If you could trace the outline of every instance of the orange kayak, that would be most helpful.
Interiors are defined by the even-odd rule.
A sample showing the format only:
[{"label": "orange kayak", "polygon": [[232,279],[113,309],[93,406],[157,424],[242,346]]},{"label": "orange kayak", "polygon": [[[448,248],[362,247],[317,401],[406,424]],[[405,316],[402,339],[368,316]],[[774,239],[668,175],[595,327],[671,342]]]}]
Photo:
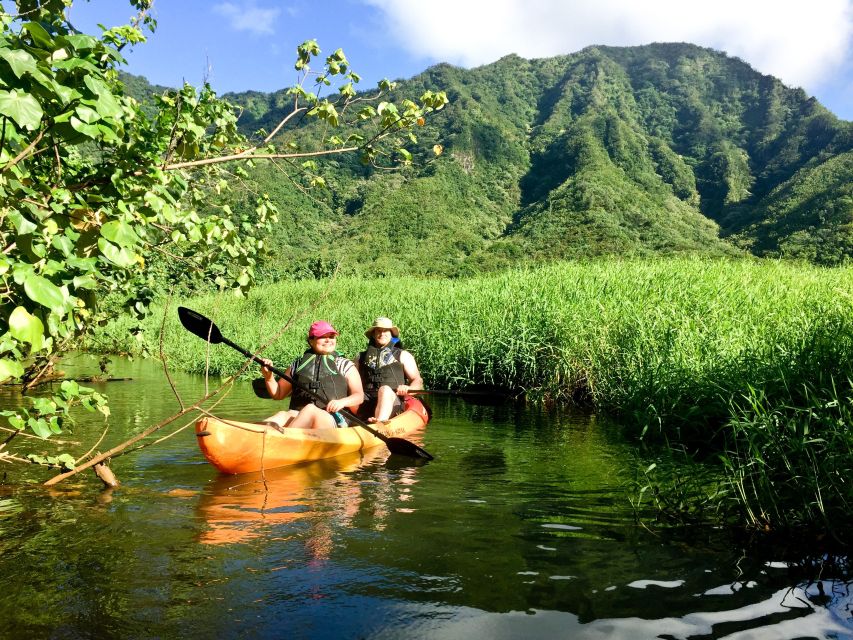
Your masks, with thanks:
[{"label": "orange kayak", "polygon": [[[255,472],[304,462],[332,457],[383,445],[384,441],[361,427],[318,429],[284,429],[280,431],[272,427],[261,424],[222,419],[208,416],[196,421],[196,434],[199,445],[207,460],[223,473],[234,474]],[[413,396],[404,399],[405,411],[385,423],[370,425],[387,437],[404,437],[425,426],[429,418],[423,404]]]}]

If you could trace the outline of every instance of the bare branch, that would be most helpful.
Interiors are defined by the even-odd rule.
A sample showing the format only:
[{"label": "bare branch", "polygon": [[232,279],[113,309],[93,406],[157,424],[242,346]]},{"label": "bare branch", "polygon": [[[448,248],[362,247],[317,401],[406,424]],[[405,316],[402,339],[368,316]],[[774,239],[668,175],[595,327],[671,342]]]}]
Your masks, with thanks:
[{"label": "bare branch", "polygon": [[220,393],[224,388],[232,383],[234,377],[231,377],[216,390],[207,394],[191,406],[185,408],[138,434],[130,439],[76,467],[72,470],[55,476],[44,483],[44,486],[51,486],[60,482],[115,455],[135,443],[149,436],[156,431],[193,411],[201,410],[201,404]]},{"label": "bare branch", "polygon": [[46,133],[46,129],[40,131],[33,141],[14,158],[5,165],[2,169],[3,172],[13,167],[30,154],[35,147],[42,139]]},{"label": "bare branch", "polygon": [[243,159],[287,159],[307,157],[316,157],[356,151],[361,147],[346,147],[338,149],[309,152],[303,152],[280,154],[260,154],[248,155],[250,150],[235,154],[230,155],[172,164],[162,168],[165,170],[173,170],[187,168],[191,168]]},{"label": "bare branch", "polygon": [[103,440],[107,433],[109,429],[109,423],[107,423],[103,432],[98,440],[86,453],[79,457],[75,461],[75,465],[90,455],[100,444]]},{"label": "bare branch", "polygon": [[294,110],[283,119],[268,136],[264,139],[263,143],[266,144],[270,142],[272,138],[276,135],[287,122],[298,113],[303,111],[307,111],[307,107],[298,107],[298,97],[294,104]]},{"label": "bare branch", "polygon": [[181,396],[177,389],[170,372],[164,350],[164,336],[167,313],[170,307],[171,299],[171,294],[170,294],[164,306],[163,317],[160,329],[159,338],[159,347],[160,357],[163,364],[164,372],[168,382],[182,410],[186,407]]}]

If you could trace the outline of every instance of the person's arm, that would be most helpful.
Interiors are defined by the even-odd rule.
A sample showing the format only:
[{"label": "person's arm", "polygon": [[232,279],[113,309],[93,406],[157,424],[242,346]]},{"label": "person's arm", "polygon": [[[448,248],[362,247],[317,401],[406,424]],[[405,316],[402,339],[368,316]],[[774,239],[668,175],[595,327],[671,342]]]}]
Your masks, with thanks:
[{"label": "person's arm", "polygon": [[351,366],[345,375],[347,382],[349,394],[343,398],[330,401],[326,406],[326,410],[331,413],[337,412],[344,408],[357,406],[364,402],[364,396],[361,378],[355,366]]},{"label": "person's arm", "polygon": [[413,356],[410,352],[403,350],[400,355],[400,361],[403,366],[406,379],[409,381],[408,384],[399,385],[396,390],[397,395],[405,395],[411,390],[418,390],[423,388],[423,381],[416,362]]},{"label": "person's arm", "polygon": [[[263,377],[265,381],[267,390],[272,399],[280,400],[288,396],[292,391],[292,385],[287,381],[283,379],[276,380],[274,375],[270,368],[272,365],[272,361],[267,359],[263,359],[264,364],[261,369]],[[290,370],[288,370],[288,375],[292,375]]]}]

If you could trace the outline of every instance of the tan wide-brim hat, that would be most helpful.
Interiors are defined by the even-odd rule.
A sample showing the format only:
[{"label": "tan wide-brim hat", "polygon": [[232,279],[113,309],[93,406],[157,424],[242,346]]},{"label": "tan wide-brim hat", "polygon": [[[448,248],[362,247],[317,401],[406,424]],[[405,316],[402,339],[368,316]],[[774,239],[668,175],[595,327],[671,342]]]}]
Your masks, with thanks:
[{"label": "tan wide-brim hat", "polygon": [[367,338],[372,338],[374,330],[378,328],[385,330],[390,330],[394,337],[399,337],[399,330],[389,318],[381,316],[375,319],[372,326],[364,333]]}]

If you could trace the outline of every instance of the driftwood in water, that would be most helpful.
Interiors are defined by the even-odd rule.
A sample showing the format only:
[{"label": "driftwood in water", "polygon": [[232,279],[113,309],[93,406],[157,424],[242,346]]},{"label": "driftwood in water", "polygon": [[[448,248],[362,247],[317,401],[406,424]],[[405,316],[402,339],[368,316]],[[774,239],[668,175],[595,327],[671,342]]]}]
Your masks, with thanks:
[{"label": "driftwood in water", "polygon": [[94,465],[93,468],[96,475],[107,487],[115,487],[120,484],[112,470],[105,464],[102,462]]}]

